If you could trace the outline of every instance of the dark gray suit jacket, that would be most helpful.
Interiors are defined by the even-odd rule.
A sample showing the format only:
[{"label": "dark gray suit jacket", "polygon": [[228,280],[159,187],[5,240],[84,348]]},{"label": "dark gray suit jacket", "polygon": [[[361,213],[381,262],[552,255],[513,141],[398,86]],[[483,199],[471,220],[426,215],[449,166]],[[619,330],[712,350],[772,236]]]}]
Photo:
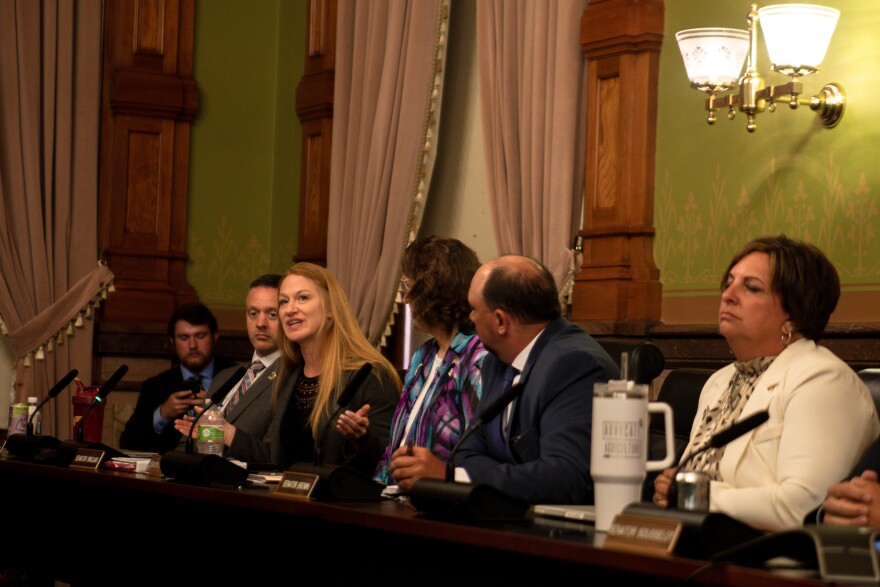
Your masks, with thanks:
[{"label": "dark gray suit jacket", "polygon": [[[280,362],[280,357],[263,371],[226,417],[226,421],[248,434],[260,438],[266,435],[272,420],[272,408],[271,401],[273,388],[278,375],[278,370]],[[233,367],[222,372],[215,376],[208,394],[209,398],[213,391],[228,380],[239,368]],[[241,458],[229,447],[226,451],[226,457]]]},{"label": "dark gray suit jacket", "polygon": [[[325,419],[320,424],[320,430],[327,430],[321,448],[323,464],[328,465],[347,464],[371,476],[390,436],[390,423],[394,408],[399,400],[400,389],[375,368],[344,408],[355,411],[368,402],[371,407],[369,433],[359,441],[357,450],[337,432],[334,424]],[[284,377],[283,386],[279,392],[273,418],[265,435],[257,436],[238,429],[229,450],[230,454],[247,462],[270,462],[285,469],[293,464],[285,453],[281,439],[287,431],[282,429],[283,415],[290,405],[301,371],[300,367],[295,367]]]}]

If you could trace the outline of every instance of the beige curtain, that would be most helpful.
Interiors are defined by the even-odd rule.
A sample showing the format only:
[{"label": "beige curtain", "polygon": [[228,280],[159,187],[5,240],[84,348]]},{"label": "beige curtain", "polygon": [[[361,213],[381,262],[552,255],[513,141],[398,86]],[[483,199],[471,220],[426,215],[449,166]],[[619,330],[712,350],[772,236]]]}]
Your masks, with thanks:
[{"label": "beige curtain", "polygon": [[563,291],[573,275],[575,265],[570,248],[579,223],[583,189],[584,119],[584,63],[579,41],[581,17],[588,0],[479,0],[477,4],[477,55],[488,189],[497,245],[501,254],[523,254],[539,259],[549,267]]},{"label": "beige curtain", "polygon": [[[101,67],[102,0],[0,0],[0,319],[0,327],[7,334],[14,353],[20,357],[18,372],[18,401],[29,395],[44,396],[50,386],[72,368],[78,368],[82,381],[91,382],[92,327],[87,315],[109,286],[113,276],[106,267],[97,266],[97,186]],[[65,392],[44,413],[44,433],[70,438],[71,397]]]},{"label": "beige curtain", "polygon": [[439,111],[448,8],[447,0],[339,0],[328,231],[328,268],[337,276],[350,298],[362,328],[372,342],[379,343],[387,330],[400,276],[399,264],[404,247],[417,233],[433,163],[436,125]]}]

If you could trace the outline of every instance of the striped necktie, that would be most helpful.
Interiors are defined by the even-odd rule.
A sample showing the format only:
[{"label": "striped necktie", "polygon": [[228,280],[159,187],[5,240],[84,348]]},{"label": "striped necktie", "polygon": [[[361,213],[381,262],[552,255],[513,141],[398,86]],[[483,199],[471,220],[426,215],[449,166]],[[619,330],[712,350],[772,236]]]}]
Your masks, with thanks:
[{"label": "striped necktie", "polygon": [[250,367],[245,374],[241,384],[225,407],[224,413],[224,417],[228,415],[241,398],[251,386],[265,366],[259,359],[253,361]]}]

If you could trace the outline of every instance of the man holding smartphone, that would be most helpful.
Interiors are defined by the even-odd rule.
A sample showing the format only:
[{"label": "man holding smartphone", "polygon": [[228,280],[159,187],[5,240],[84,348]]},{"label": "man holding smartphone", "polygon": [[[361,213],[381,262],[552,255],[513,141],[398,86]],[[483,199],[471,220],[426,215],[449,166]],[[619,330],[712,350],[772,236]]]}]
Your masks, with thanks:
[{"label": "man holding smartphone", "polygon": [[136,407],[120,438],[120,448],[124,449],[163,453],[176,447],[182,435],[174,428],[174,421],[196,406],[204,404],[205,391],[211,384],[214,374],[233,365],[231,361],[214,357],[214,346],[219,336],[216,318],[204,304],[196,302],[179,307],[168,322],[168,331],[179,364],[145,381],[142,387]]}]

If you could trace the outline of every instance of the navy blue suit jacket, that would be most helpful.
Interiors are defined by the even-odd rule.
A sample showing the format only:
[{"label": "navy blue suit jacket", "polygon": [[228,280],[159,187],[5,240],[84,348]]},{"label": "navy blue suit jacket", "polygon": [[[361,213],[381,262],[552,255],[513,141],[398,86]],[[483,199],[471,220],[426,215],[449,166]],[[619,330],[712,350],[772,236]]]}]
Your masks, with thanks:
[{"label": "navy blue suit jacket", "polygon": [[[579,327],[560,317],[548,324],[535,343],[520,377],[524,390],[516,403],[509,433],[509,445],[516,462],[510,462],[501,455],[494,454],[487,440],[487,429],[498,424],[494,419],[467,438],[455,458],[455,465],[465,468],[472,482],[491,485],[509,495],[531,503],[593,503],[593,491],[589,468],[592,420],[592,396],[594,383],[619,378],[619,369],[607,352],[590,336]],[[508,366],[490,353],[482,366],[483,390],[480,407],[486,408],[502,393],[503,375]]]}]

